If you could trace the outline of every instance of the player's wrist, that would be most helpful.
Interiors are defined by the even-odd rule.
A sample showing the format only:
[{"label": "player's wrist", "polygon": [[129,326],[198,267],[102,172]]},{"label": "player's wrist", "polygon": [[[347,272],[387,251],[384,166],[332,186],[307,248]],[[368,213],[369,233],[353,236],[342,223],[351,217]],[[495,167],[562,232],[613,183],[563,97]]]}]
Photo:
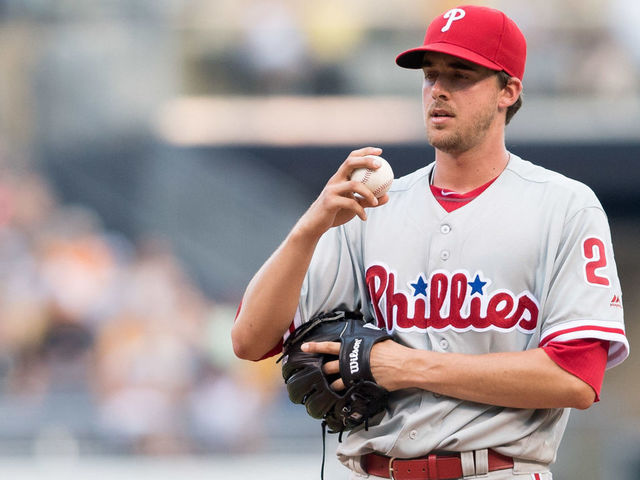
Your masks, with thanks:
[{"label": "player's wrist", "polygon": [[331,227],[331,225],[327,225],[320,221],[308,211],[301,217],[290,232],[289,237],[293,240],[303,242],[309,245],[314,245]]},{"label": "player's wrist", "polygon": [[396,370],[392,375],[393,381],[386,387],[391,391],[403,389],[414,388],[428,389],[428,384],[429,376],[425,373],[430,365],[430,361],[426,358],[430,352],[406,347],[402,347],[406,350],[404,350],[401,358],[395,358],[394,363]]},{"label": "player's wrist", "polygon": [[403,368],[404,375],[402,377],[403,388],[417,388],[432,391],[436,383],[434,378],[437,362],[437,354],[430,351],[416,349],[412,349],[405,360]]}]

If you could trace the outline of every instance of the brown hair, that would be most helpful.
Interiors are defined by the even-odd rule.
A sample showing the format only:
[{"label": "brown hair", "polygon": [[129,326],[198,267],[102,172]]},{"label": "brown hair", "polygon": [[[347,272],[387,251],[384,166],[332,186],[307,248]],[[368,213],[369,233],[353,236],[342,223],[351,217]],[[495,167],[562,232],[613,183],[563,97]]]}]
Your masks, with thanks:
[{"label": "brown hair", "polygon": [[[509,123],[511,119],[515,114],[521,107],[523,102],[522,93],[518,98],[514,104],[509,107],[506,112],[505,125]],[[498,80],[501,88],[505,88],[508,84],[509,80],[512,78],[509,74],[504,71],[498,71],[497,74]]]}]

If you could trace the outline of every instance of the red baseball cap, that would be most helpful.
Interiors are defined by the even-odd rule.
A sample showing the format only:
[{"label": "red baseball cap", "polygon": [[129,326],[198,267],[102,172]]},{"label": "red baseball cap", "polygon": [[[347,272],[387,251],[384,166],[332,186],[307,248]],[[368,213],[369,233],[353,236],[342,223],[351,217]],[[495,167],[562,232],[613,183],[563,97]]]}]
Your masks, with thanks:
[{"label": "red baseball cap", "polygon": [[397,56],[396,64],[405,68],[418,69],[422,67],[424,52],[431,51],[449,54],[498,71],[504,70],[510,75],[522,79],[524,74],[526,58],[526,39],[516,24],[500,10],[479,6],[461,6],[449,10],[433,20],[427,29],[423,45],[406,51]]}]

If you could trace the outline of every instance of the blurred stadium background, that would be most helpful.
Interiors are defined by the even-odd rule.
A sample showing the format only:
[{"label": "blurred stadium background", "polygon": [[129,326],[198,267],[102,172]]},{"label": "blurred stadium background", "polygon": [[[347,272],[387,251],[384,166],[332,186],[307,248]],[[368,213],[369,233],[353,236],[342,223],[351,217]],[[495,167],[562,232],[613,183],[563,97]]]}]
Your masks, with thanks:
[{"label": "blurred stadium background", "polygon": [[[423,138],[420,105],[421,76],[394,67],[395,54],[420,42],[429,19],[457,2],[433,0],[304,0],[0,0],[0,474],[7,478],[222,478],[318,478],[321,458],[320,426],[287,400],[274,361],[251,364],[233,359],[228,332],[245,285],[349,151],[363,145],[380,145],[399,176],[433,159]],[[607,374],[601,402],[585,412],[574,412],[554,470],[556,479],[640,479],[640,410],[639,361],[632,346],[639,341],[640,260],[640,4],[634,0],[560,0],[552,1],[502,0],[470,3],[500,7],[521,25],[529,44],[524,106],[507,130],[509,148],[519,155],[587,182],[599,195],[609,215],[623,289],[632,357]],[[327,478],[346,478],[346,471],[333,460],[334,438],[329,437]]]}]

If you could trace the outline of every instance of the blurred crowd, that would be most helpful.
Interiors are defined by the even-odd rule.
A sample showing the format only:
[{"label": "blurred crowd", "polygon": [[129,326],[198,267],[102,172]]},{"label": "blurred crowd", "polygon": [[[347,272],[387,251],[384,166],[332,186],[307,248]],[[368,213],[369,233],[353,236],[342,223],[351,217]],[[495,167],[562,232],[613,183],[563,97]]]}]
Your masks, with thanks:
[{"label": "blurred crowd", "polygon": [[[312,95],[335,94],[411,94],[415,93],[415,82],[403,82],[400,77],[391,77],[395,55],[421,42],[428,20],[448,9],[466,3],[454,0],[406,0],[399,6],[384,0],[343,2],[336,0],[317,2],[297,2],[293,0],[219,0],[215,2],[197,0],[185,5],[180,17],[184,27],[182,34],[187,74],[183,82],[184,94],[301,94]],[[528,71],[525,83],[526,94],[557,95],[606,95],[615,92],[637,95],[639,90],[640,53],[638,27],[640,10],[634,0],[532,2],[524,0],[489,0],[469,2],[503,9],[521,26],[528,40]]]},{"label": "blurred crowd", "polygon": [[61,450],[80,453],[88,449],[96,452],[158,454],[245,450],[255,448],[262,438],[260,419],[274,398],[273,370],[266,365],[258,366],[232,361],[228,349],[229,325],[233,320],[233,308],[215,304],[192,282],[167,243],[157,237],[132,241],[106,229],[96,214],[85,207],[61,203],[46,180],[38,172],[0,169],[0,436],[3,450],[31,453],[35,450]]}]

